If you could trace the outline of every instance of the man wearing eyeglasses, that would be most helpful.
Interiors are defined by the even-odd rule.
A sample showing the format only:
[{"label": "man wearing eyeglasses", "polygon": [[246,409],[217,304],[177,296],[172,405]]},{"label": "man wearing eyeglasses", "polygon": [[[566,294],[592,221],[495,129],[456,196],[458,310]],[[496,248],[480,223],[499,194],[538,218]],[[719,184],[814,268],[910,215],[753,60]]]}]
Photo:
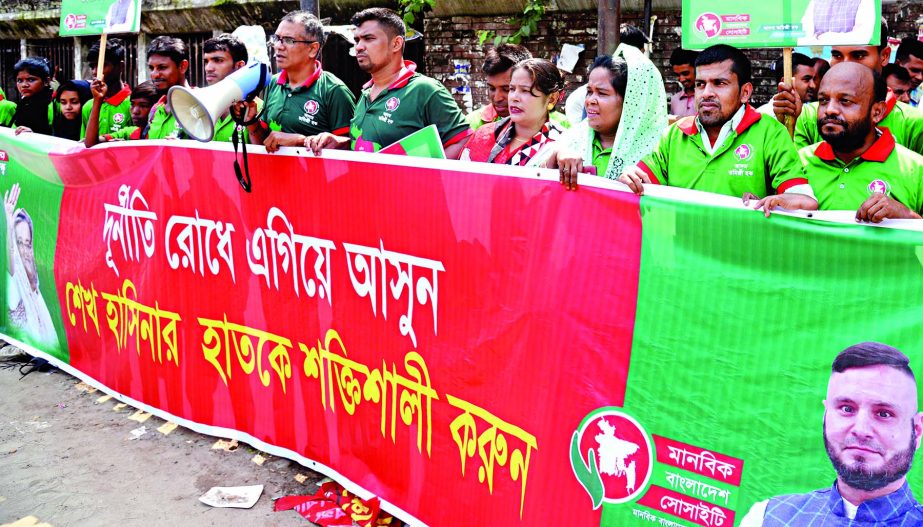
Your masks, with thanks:
[{"label": "man wearing eyeglasses", "polygon": [[[295,11],[284,16],[270,42],[274,50],[276,65],[282,70],[272,81],[266,91],[265,110],[262,120],[248,126],[250,142],[254,144],[263,144],[269,153],[276,151],[282,146],[302,146],[306,137],[326,132],[347,137],[355,106],[354,96],[342,81],[332,74],[323,70],[318,58],[324,43],[324,32],[320,21],[312,14],[302,11]],[[252,104],[249,113],[256,113]]]}]

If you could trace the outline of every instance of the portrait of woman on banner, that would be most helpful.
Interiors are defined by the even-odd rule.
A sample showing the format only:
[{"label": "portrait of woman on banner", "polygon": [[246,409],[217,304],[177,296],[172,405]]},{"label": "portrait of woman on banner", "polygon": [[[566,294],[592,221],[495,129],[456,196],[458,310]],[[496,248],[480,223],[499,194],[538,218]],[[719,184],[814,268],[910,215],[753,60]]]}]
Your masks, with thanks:
[{"label": "portrait of woman on banner", "polygon": [[23,339],[46,352],[57,349],[59,344],[50,313],[39,288],[39,281],[33,248],[34,238],[34,227],[32,219],[24,208],[16,208],[20,190],[19,184],[14,184],[12,188],[4,194],[4,215],[6,231],[7,251],[6,303],[10,325],[14,328],[24,332]]}]

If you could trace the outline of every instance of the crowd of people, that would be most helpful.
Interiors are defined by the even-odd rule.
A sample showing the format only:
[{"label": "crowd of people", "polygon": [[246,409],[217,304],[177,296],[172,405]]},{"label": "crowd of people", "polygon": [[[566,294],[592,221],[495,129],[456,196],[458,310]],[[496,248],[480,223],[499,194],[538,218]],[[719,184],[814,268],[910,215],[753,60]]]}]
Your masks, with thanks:
[{"label": "crowd of people", "polygon": [[[487,49],[482,70],[491,103],[465,116],[443,83],[416,72],[416,64],[403,58],[406,28],[395,11],[371,7],[353,15],[355,60],[371,76],[357,100],[341,80],[323,69],[320,59],[325,40],[324,27],[314,15],[299,11],[286,14],[269,40],[278,71],[260,99],[239,103],[217,118],[213,140],[229,141],[235,136],[273,152],[284,146],[303,146],[322,156],[323,149],[348,149],[375,152],[425,127],[436,125],[447,158],[489,163],[557,168],[564,187],[575,191],[580,173],[622,181],[638,195],[648,186],[660,184],[735,196],[764,210],[856,210],[856,221],[921,218],[923,203],[923,109],[916,108],[923,94],[923,43],[913,37],[902,40],[893,64],[884,19],[879,46],[833,46],[830,61],[793,54],[793,80],[782,79],[782,58],[774,65],[779,89],[771,101],[754,109],[751,62],[744,51],[718,44],[699,53],[676,48],[669,60],[681,89],[668,99],[660,72],[644,53],[644,34],[629,26],[623,27],[621,44],[613,55],[596,57],[587,71],[588,82],[567,96],[563,74],[547,59],[535,57],[523,46],[504,44]],[[22,59],[15,67],[19,102],[0,100],[0,125],[86,142],[87,147],[113,140],[185,138],[165,96],[172,86],[188,86],[189,51],[181,39],[161,35],[151,41],[146,53],[150,80],[132,88],[123,81],[125,50],[118,38],[107,41],[101,79],[64,81],[53,90],[48,62],[38,58]],[[246,45],[226,33],[205,42],[203,58],[207,84],[216,84],[249,62]],[[89,50],[88,61],[95,64],[100,50],[99,43]],[[793,122],[793,137],[785,127]]]}]

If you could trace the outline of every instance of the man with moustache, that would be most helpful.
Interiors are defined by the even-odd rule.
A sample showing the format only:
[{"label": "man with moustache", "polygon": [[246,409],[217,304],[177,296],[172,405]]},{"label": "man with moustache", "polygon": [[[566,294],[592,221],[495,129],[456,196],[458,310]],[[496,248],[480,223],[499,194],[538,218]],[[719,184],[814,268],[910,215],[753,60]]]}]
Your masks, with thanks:
[{"label": "man with moustache", "polygon": [[[797,118],[794,137],[795,146],[799,149],[822,141],[817,125],[817,103],[805,104],[788,85],[781,85],[773,101],[775,113],[781,121],[787,114]],[[886,100],[886,112],[879,126],[889,128],[896,142],[918,153],[923,154],[923,112],[906,104],[899,102],[893,94],[889,93]],[[888,45],[889,30],[886,21],[881,19],[881,38],[879,46],[832,46],[830,65],[834,65],[844,62],[853,62],[861,64],[881,74],[882,69],[890,60],[891,49]]]},{"label": "man with moustache", "polygon": [[531,53],[524,47],[513,44],[503,44],[490,48],[485,55],[482,71],[485,77],[490,103],[470,113],[466,119],[474,131],[485,124],[496,121],[509,116],[508,101],[512,68],[521,61],[532,58]]},{"label": "man with moustache", "polygon": [[774,198],[765,202],[766,212],[776,206],[792,209],[812,210],[818,207],[791,141],[784,127],[776,120],[760,114],[748,104],[752,92],[750,60],[739,50],[726,45],[715,45],[701,52],[695,61],[696,71],[695,99],[698,115],[681,119],[668,128],[656,149],[636,166],[628,167],[618,179],[639,195],[643,193],[643,184],[661,184],[740,197]]},{"label": "man with moustache", "polygon": [[[284,15],[275,33],[269,39],[273,47],[276,64],[282,71],[269,83],[266,93],[264,118],[259,122],[249,125],[250,143],[263,144],[268,152],[274,152],[283,146],[302,146],[306,137],[327,132],[339,137],[348,135],[350,122],[355,108],[355,99],[345,84],[333,74],[323,70],[319,57],[325,41],[323,26],[314,14],[303,11],[296,11]],[[255,103],[249,103],[248,118],[256,113]]]},{"label": "man with moustache", "polygon": [[856,220],[878,223],[885,219],[919,219],[923,206],[923,157],[896,143],[890,129],[877,127],[886,111],[886,86],[880,75],[859,64],[845,62],[833,66],[824,79],[819,92],[818,121],[817,125],[824,142],[803,148],[800,152],[809,182],[814,190],[821,210],[856,210]]},{"label": "man with moustache", "polygon": [[738,527],[824,526],[909,527],[923,525],[923,508],[913,496],[906,479],[923,432],[923,413],[918,412],[916,381],[907,357],[896,348],[875,342],[865,342],[847,348],[834,359],[824,407],[823,435],[827,453],[838,476],[831,487],[801,494],[779,496],[755,504]]},{"label": "man with moustache", "polygon": [[188,49],[184,42],[178,38],[166,36],[161,36],[152,40],[147,49],[147,61],[150,79],[160,98],[151,112],[146,134],[141,134],[149,139],[173,139],[181,137],[182,131],[178,124],[172,111],[167,104],[167,93],[170,88],[177,85],[188,86],[185,76],[189,66],[188,55]]},{"label": "man with moustache", "polygon": [[435,125],[442,141],[446,158],[457,159],[472,132],[454,99],[442,83],[432,78],[416,73],[416,64],[403,59],[404,42],[406,31],[403,21],[395,12],[385,8],[369,8],[355,14],[351,21],[356,27],[354,34],[357,63],[361,69],[370,73],[372,79],[365,85],[350,126],[349,137],[345,138],[326,133],[307,138],[304,145],[316,153],[326,148],[338,148],[374,152],[430,125]]}]

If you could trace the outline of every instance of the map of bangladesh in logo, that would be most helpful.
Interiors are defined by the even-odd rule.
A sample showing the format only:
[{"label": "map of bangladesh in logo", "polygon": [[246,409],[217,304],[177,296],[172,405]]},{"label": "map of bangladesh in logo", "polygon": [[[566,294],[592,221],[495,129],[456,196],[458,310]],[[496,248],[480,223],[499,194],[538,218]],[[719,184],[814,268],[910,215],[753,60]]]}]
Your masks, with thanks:
[{"label": "map of bangladesh in logo", "polygon": [[616,504],[626,502],[638,497],[646,487],[652,472],[653,451],[648,434],[635,419],[615,408],[602,408],[593,412],[583,420],[578,430],[574,432],[571,445],[571,463],[576,477],[590,496],[595,510],[604,502]]},{"label": "map of bangladesh in logo", "polygon": [[704,36],[706,40],[713,38],[720,34],[721,26],[721,18],[714,13],[703,13],[696,19],[695,26],[696,31],[700,32]]}]

